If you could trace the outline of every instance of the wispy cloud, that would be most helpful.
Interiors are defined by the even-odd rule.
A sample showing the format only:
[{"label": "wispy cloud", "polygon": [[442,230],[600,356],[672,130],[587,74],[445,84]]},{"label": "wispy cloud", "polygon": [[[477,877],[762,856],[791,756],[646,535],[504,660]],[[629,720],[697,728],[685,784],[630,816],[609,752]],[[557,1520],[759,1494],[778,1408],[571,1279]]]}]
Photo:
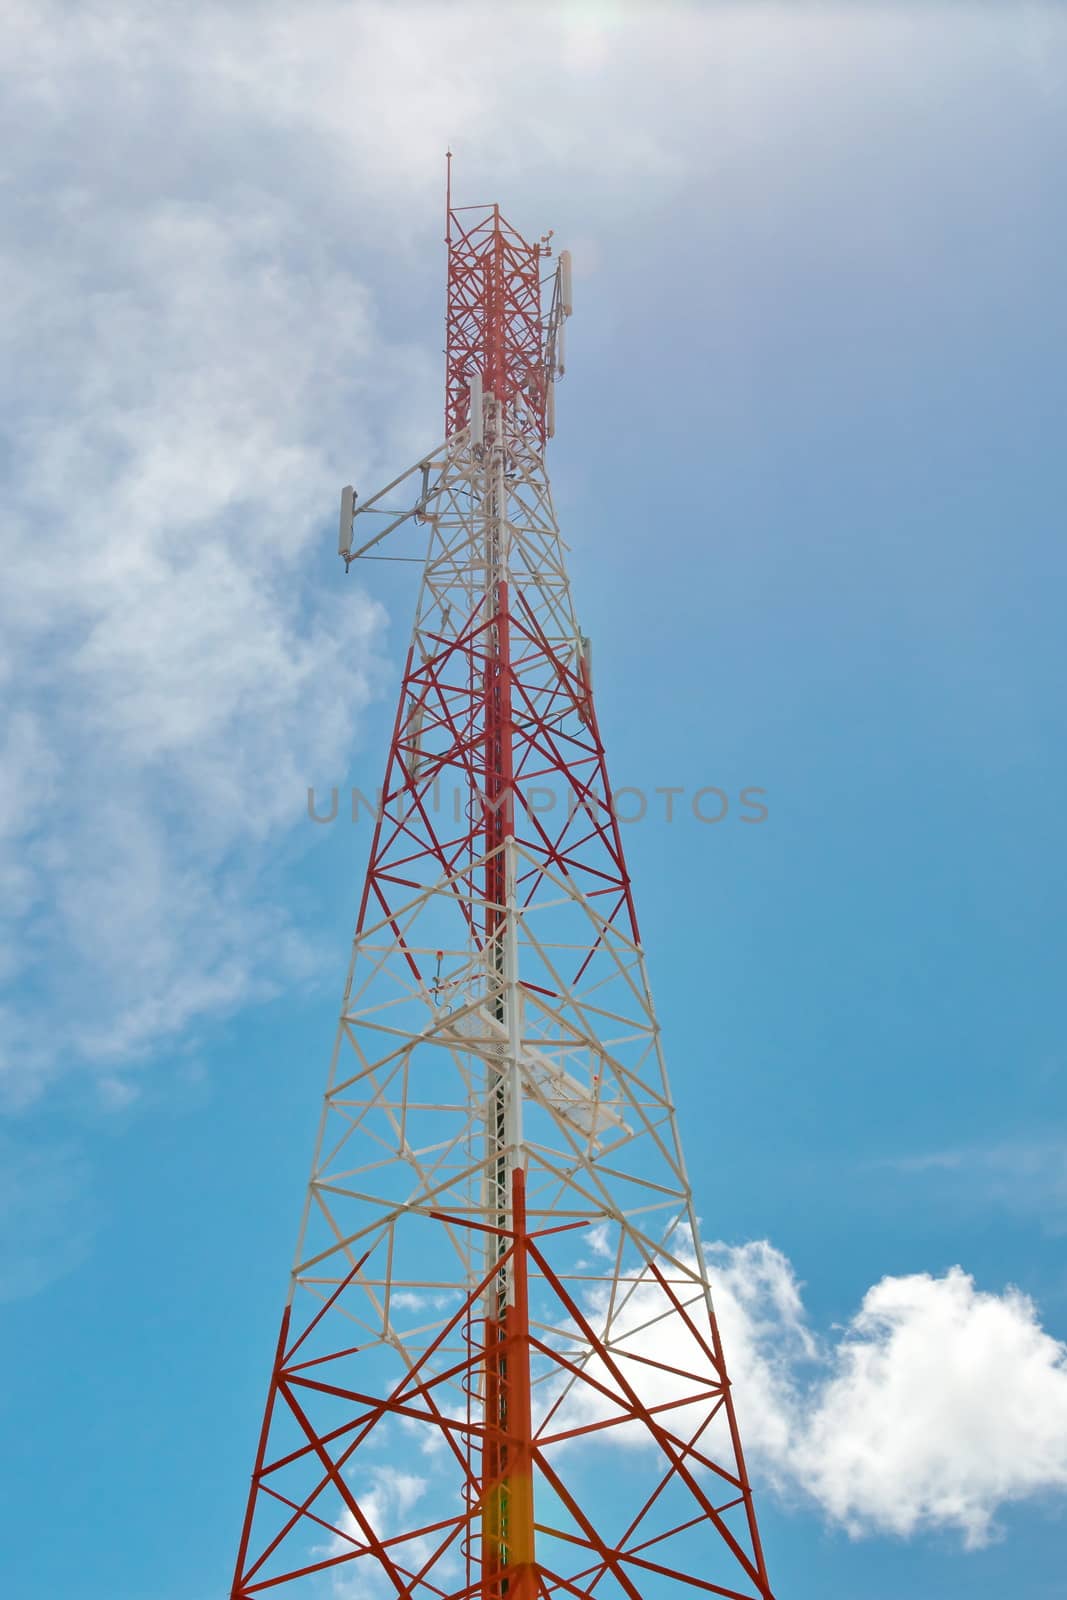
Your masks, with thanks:
[{"label": "wispy cloud", "polygon": [[[0,875],[8,921],[0,962],[19,993],[7,1010],[2,1068],[8,1099],[24,1102],[56,1068],[87,1059],[111,1074],[204,1016],[228,1011],[308,965],[302,939],[263,881],[270,843],[295,822],[308,772],[342,764],[374,686],[382,613],[354,584],[326,600],[303,577],[309,543],[327,518],[353,431],[372,455],[372,430],[351,424],[370,368],[401,369],[417,393],[421,358],[383,345],[365,286],[345,267],[308,249],[297,208],[205,170],[193,186],[187,163],[169,197],[149,183],[149,112],[131,73],[104,117],[122,157],[87,138],[82,158],[54,162],[74,123],[89,120],[104,87],[91,70],[120,41],[102,25],[76,27],[81,55],[58,28],[53,47],[23,19],[38,70],[10,88],[34,140],[10,145],[22,153],[21,202],[4,261],[4,368],[15,377],[2,402],[7,442],[3,635],[5,801],[0,815]],[[174,83],[156,60],[154,81]]]},{"label": "wispy cloud", "polygon": [[880,1164],[884,1169],[937,1186],[940,1193],[950,1193],[958,1205],[971,1209],[989,1207],[1036,1220],[1045,1231],[1057,1235],[1067,1232],[1067,1135],[1049,1134],[976,1145],[963,1146],[896,1157]]},{"label": "wispy cloud", "polygon": [[[163,206],[130,215],[116,202],[102,288],[84,293],[71,262],[57,259],[27,286],[7,335],[10,361],[27,376],[9,425],[21,449],[8,488],[6,637],[19,656],[8,685],[10,789],[0,862],[16,919],[3,952],[7,974],[40,991],[56,1051],[114,1061],[132,1057],[204,1013],[226,1010],[255,993],[257,980],[285,971],[294,938],[283,914],[255,891],[257,854],[295,816],[303,782],[319,761],[341,762],[372,689],[381,613],[359,590],[327,602],[309,592],[298,567],[339,471],[314,435],[323,419],[319,385],[341,348],[357,366],[375,343],[355,285],[323,276],[313,283],[277,264],[293,222],[253,205],[247,215],[230,219]],[[19,1056],[6,1064],[16,1098],[31,1089]]]},{"label": "wispy cloud", "polygon": [[0,1303],[32,1297],[80,1265],[90,1252],[97,1224],[89,1162],[73,1143],[48,1142],[31,1149],[20,1148],[7,1135],[0,1138]]}]

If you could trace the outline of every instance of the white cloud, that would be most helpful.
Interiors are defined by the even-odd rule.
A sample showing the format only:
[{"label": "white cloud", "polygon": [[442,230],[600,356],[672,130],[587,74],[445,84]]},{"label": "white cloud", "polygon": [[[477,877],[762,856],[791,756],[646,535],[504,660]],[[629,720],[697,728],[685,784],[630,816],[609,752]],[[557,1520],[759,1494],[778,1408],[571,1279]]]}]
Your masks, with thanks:
[{"label": "white cloud", "polygon": [[[429,1512],[422,1516],[416,1511],[429,1488],[431,1480],[390,1465],[376,1467],[372,1476],[366,1483],[354,1480],[349,1484],[361,1512],[378,1540],[396,1539],[413,1523],[434,1521]],[[342,1600],[361,1600],[365,1596],[382,1596],[393,1591],[378,1562],[357,1558],[352,1567],[342,1566],[334,1572],[332,1590]],[[391,1556],[401,1569],[416,1571],[431,1557],[440,1541],[439,1535],[417,1535],[390,1546]],[[338,1533],[315,1553],[328,1558],[350,1554],[356,1544],[364,1544],[363,1527],[347,1507],[339,1513]],[[459,1569],[455,1554],[447,1554],[434,1565],[434,1576],[439,1580],[450,1573],[458,1575]]]},{"label": "white cloud", "polygon": [[[1067,1347],[1042,1330],[1033,1301],[1012,1287],[1000,1295],[981,1291],[963,1270],[885,1278],[867,1292],[857,1313],[834,1338],[817,1338],[808,1325],[797,1281],[789,1260],[766,1241],[709,1249],[716,1309],[745,1450],[753,1476],[792,1503],[813,1504],[854,1537],[883,1533],[904,1538],[934,1527],[957,1531],[970,1548],[994,1537],[997,1511],[1030,1496],[1067,1491]],[[698,1374],[705,1366],[689,1334],[653,1284],[643,1284],[613,1327],[613,1348],[653,1356],[659,1362]],[[693,1391],[661,1369],[633,1367],[628,1374],[646,1404],[659,1405]],[[610,1412],[589,1390],[574,1395],[567,1416],[571,1424]],[[641,1426],[627,1424],[612,1431],[611,1439],[638,1448],[648,1439]],[[703,1410],[672,1412],[680,1437],[697,1430]]]},{"label": "white cloud", "polygon": [[[292,968],[277,959],[293,941],[284,916],[253,889],[259,851],[299,815],[304,788],[322,766],[342,770],[359,716],[372,692],[381,612],[353,585],[326,601],[300,575],[309,540],[328,513],[339,476],[337,407],[352,399],[354,385],[335,369],[374,361],[377,341],[359,284],[325,270],[309,278],[281,264],[293,221],[258,207],[229,221],[162,203],[131,214],[112,196],[112,239],[99,261],[106,287],[83,292],[70,262],[44,264],[7,333],[9,360],[26,375],[10,420],[20,450],[8,489],[5,623],[22,661],[9,689],[8,741],[16,779],[2,824],[0,870],[14,892],[15,923],[4,948],[8,973],[46,982],[62,951],[62,994],[47,994],[51,1033],[58,1049],[113,1061],[140,1052],[200,1015],[230,1008],[257,992],[257,981]],[[26,1077],[16,1059],[14,1093],[26,1093]]]},{"label": "white cloud", "polygon": [[742,1433],[746,1455],[762,1466],[781,1488],[792,1457],[801,1375],[817,1357],[817,1344],[806,1323],[800,1289],[788,1259],[766,1241],[754,1241],[739,1247],[711,1246],[707,1255],[714,1286],[715,1308],[738,1409],[742,1416]]},{"label": "white cloud", "polygon": [[[425,1494],[427,1483],[426,1478],[389,1466],[382,1466],[375,1471],[372,1487],[359,1495],[358,1500],[361,1509],[379,1539],[389,1537],[403,1527],[405,1518]],[[344,1529],[353,1537],[359,1537],[359,1529],[350,1513],[345,1513],[348,1520]]]},{"label": "white cloud", "polygon": [[831,1355],[829,1376],[809,1399],[795,1443],[802,1480],[828,1512],[854,1532],[875,1530],[907,1536],[922,1526],[958,1527],[971,1547],[989,1540],[997,1508],[1043,1491],[1067,1489],[1067,1348],[1042,1330],[1032,1300],[1011,1288],[1001,1296],[977,1290],[972,1278],[957,1267],[938,1278],[925,1274],[886,1278],[869,1290],[860,1309]]},{"label": "white cloud", "polygon": [[[0,952],[5,977],[22,980],[23,999],[9,1007],[3,1070],[9,1100],[26,1101],[50,1072],[83,1058],[100,1063],[115,1102],[113,1066],[133,1060],[203,1016],[225,1012],[308,968],[302,941],[262,881],[267,849],[300,819],[307,782],[344,769],[359,718],[374,689],[382,613],[353,582],[326,599],[305,578],[310,542],[328,522],[352,444],[367,458],[380,446],[361,401],[377,369],[418,394],[426,365],[417,353],[384,343],[366,287],[345,266],[307,246],[298,209],[250,189],[231,194],[204,173],[195,200],[143,185],[147,128],[137,87],[117,88],[108,123],[125,156],[89,155],[62,163],[59,188],[32,195],[33,169],[102,92],[91,72],[80,95],[77,70],[116,40],[97,26],[59,30],[15,95],[39,139],[23,171],[22,236],[10,239],[5,258],[4,366],[16,377],[2,404],[11,449],[5,484],[6,792],[0,815],[0,874],[9,924]],[[381,384],[385,421],[389,420],[390,381]]]}]

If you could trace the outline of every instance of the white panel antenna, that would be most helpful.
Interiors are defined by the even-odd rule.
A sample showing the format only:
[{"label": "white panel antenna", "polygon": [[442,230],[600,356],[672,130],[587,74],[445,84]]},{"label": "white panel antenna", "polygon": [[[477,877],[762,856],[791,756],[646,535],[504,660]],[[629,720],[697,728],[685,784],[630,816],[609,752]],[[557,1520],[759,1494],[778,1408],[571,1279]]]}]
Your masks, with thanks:
[{"label": "white panel antenna", "polygon": [[340,555],[347,557],[351,550],[353,523],[355,508],[356,494],[353,486],[349,485],[342,489],[341,498],[338,551]]},{"label": "white panel antenna", "polygon": [[559,258],[561,306],[564,317],[569,317],[572,313],[573,308],[572,295],[572,260],[570,251],[565,249],[560,251]]}]

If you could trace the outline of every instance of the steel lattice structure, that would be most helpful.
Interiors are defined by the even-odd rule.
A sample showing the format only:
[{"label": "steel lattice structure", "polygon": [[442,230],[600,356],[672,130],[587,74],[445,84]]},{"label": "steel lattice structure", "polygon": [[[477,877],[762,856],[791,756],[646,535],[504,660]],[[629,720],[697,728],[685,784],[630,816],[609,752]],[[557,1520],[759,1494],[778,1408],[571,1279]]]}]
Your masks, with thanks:
[{"label": "steel lattice structure", "polygon": [[[568,1596],[637,1600],[693,1591],[745,1600],[772,1600],[670,1094],[592,692],[589,651],[578,627],[544,461],[570,293],[567,253],[549,274],[547,240],[531,247],[492,209],[455,209],[449,194],[446,443],[355,511],[355,527],[381,526],[352,554],[353,491],[343,497],[341,548],[347,565],[403,523],[426,534],[426,556],[313,1163],[240,1542],[231,1600],[249,1600],[284,1585],[296,1595],[404,1596],[404,1600],[564,1600]],[[405,484],[413,503],[401,516],[378,512]]]}]

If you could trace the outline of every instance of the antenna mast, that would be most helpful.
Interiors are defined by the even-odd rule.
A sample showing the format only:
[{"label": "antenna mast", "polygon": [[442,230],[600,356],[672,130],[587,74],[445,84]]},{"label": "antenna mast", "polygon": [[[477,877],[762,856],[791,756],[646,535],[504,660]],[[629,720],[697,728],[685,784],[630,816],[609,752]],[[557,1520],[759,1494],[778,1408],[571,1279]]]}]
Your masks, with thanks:
[{"label": "antenna mast", "polygon": [[308,1189],[239,1545],[231,1600],[247,1600],[278,1588],[314,1600],[326,1575],[411,1600],[639,1600],[697,1591],[736,1600],[772,1600],[674,1112],[596,714],[587,641],[578,626],[544,461],[572,298],[570,256],[524,240],[495,206],[455,208],[448,157],[445,442],[365,502],[343,491],[339,548],[347,568],[394,534],[422,539],[425,560]]}]

